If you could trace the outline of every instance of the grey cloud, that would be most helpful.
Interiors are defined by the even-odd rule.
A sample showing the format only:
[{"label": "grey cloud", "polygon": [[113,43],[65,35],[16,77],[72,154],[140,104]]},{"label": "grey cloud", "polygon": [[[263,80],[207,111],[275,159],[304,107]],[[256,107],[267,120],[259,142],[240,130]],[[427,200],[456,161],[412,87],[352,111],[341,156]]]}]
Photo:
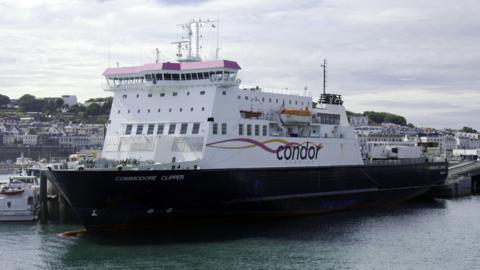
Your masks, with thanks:
[{"label": "grey cloud", "polygon": [[[136,65],[153,60],[153,50],[158,47],[161,51],[161,60],[174,60],[175,48],[169,43],[181,37],[177,24],[199,16],[214,19],[220,14],[221,57],[239,61],[243,69],[240,75],[244,82],[293,89],[302,89],[306,85],[316,96],[320,93],[322,77],[320,65],[324,57],[329,59],[328,88],[345,95],[346,100],[374,93],[379,100],[367,105],[364,100],[352,100],[348,103],[359,108],[390,108],[398,113],[406,113],[419,123],[431,123],[440,127],[460,121],[463,112],[465,125],[480,126],[470,109],[480,102],[468,97],[468,93],[479,91],[480,50],[476,48],[480,38],[477,33],[480,26],[480,3],[472,0],[456,1],[417,0],[393,1],[377,0],[271,1],[160,1],[141,0],[136,2],[119,1],[58,2],[40,1],[20,5],[16,2],[0,3],[0,64],[0,79],[0,90],[14,97],[23,94],[26,90],[44,95],[56,95],[60,91],[77,94],[82,99],[105,95],[100,86],[103,80],[101,73],[106,67],[120,61],[121,66]],[[420,100],[412,94],[411,101],[381,104],[382,98],[392,91],[418,89],[430,94],[428,99]],[[215,31],[206,31],[203,54],[207,58],[212,58],[215,50]],[[455,114],[438,116],[435,106],[456,107]],[[453,103],[438,94],[457,93],[463,102]],[[412,107],[430,108],[436,113],[416,115]],[[28,80],[23,79],[28,72]]]}]

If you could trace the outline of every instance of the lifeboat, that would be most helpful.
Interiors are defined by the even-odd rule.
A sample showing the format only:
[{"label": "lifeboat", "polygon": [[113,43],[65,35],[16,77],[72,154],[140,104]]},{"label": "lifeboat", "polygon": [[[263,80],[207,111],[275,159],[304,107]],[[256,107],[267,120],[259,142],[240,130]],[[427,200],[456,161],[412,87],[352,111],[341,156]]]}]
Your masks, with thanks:
[{"label": "lifeboat", "polygon": [[304,109],[291,109],[283,108],[280,112],[280,116],[283,123],[288,124],[305,124],[310,123],[312,114],[308,109],[306,106]]}]

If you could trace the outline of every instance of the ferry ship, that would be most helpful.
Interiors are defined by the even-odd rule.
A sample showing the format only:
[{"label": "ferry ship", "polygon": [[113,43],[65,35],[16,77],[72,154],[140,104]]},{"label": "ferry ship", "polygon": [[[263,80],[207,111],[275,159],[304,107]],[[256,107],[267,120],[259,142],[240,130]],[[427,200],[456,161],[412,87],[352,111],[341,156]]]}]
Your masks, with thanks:
[{"label": "ferry ship", "polygon": [[447,165],[443,162],[431,162],[425,159],[391,160],[377,164],[362,159],[354,130],[349,123],[341,96],[324,93],[316,103],[310,96],[257,87],[241,87],[237,75],[241,68],[237,62],[228,60],[203,61],[199,54],[199,30],[209,21],[193,20],[181,26],[187,30],[188,39],[177,42],[179,62],[157,62],[140,66],[107,68],[103,74],[107,82],[107,90],[113,92],[113,101],[102,154],[103,160],[98,160],[95,169],[79,165],[75,168],[61,170],[49,168],[46,175],[73,208],[88,231],[94,232],[159,224],[172,221],[212,220],[218,218],[257,218],[312,214],[402,202],[421,195],[444,182],[447,175]]}]

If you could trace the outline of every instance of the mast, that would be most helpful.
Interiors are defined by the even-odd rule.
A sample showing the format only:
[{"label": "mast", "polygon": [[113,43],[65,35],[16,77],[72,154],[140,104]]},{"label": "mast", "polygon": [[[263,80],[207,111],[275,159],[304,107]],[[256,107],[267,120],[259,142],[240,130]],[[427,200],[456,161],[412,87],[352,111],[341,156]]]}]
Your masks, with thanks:
[{"label": "mast", "polygon": [[[187,32],[187,37],[182,37],[181,41],[173,42],[173,44],[177,44],[178,54],[177,52],[178,62],[193,62],[202,61],[200,54],[201,45],[200,44],[200,40],[202,36],[200,32],[202,27],[206,24],[210,24],[214,27],[213,23],[219,20],[211,20],[207,19],[207,20],[198,19],[198,20],[193,19],[187,23],[182,24],[178,25]],[[188,51],[187,57],[183,58],[183,49]],[[195,49],[193,52],[193,43],[195,43]]]},{"label": "mast", "polygon": [[323,95],[327,94],[326,93],[326,85],[327,79],[326,81],[327,71],[327,61],[328,60],[324,59],[324,63],[320,66],[323,68]]}]

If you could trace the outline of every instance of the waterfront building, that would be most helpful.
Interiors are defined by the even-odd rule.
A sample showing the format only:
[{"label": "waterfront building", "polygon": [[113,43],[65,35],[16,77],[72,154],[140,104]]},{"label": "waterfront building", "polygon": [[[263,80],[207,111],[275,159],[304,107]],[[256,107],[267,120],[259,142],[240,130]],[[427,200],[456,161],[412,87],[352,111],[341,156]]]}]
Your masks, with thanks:
[{"label": "waterfront building", "polygon": [[61,97],[63,101],[65,107],[66,106],[71,107],[78,104],[77,97],[74,95],[62,95]]}]

